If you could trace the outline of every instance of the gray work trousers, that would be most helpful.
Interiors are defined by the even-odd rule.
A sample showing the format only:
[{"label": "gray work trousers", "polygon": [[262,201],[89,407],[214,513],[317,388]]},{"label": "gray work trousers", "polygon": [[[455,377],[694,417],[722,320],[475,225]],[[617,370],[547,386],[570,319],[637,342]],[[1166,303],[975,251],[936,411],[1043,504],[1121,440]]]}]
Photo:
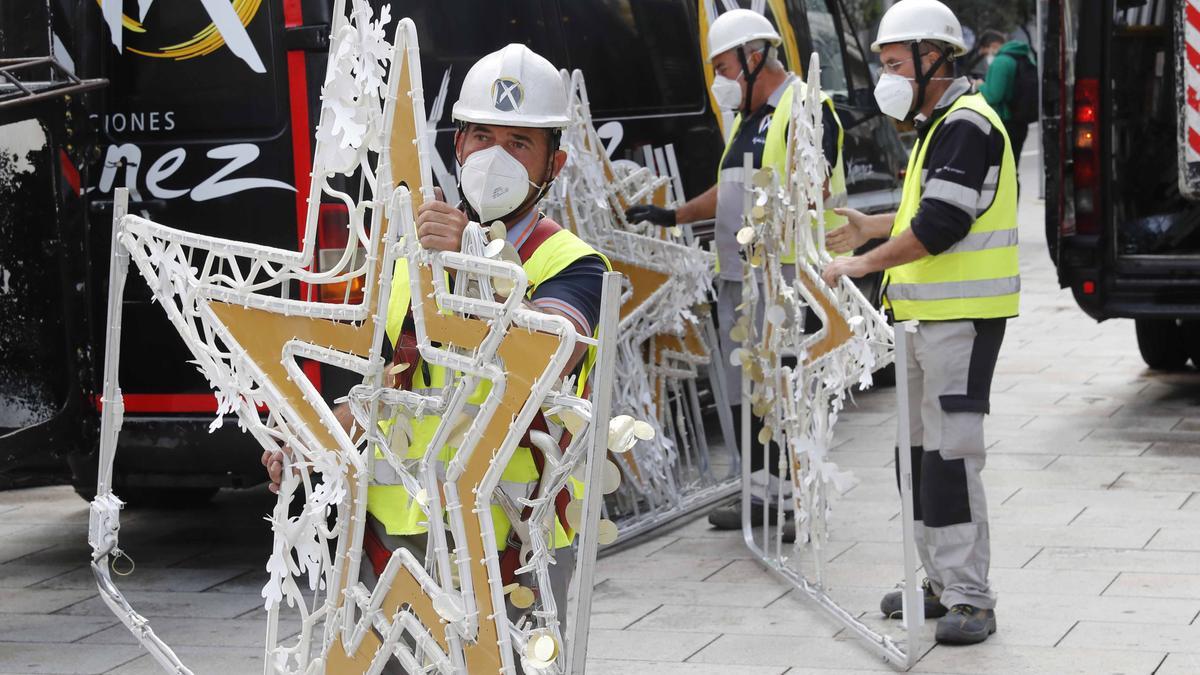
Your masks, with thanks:
[{"label": "gray work trousers", "polygon": [[[549,574],[559,620],[560,630],[564,635],[567,631],[566,620],[568,590],[576,562],[575,550],[571,545],[554,550],[555,563],[549,566]],[[418,561],[424,560],[428,535],[397,536],[388,534],[380,521],[368,514],[368,524],[388,550],[395,550],[402,547],[410,550]],[[364,554],[359,577],[369,591],[373,590],[378,579],[370,562]],[[534,608],[519,609],[506,600],[507,616],[514,625],[518,624],[522,616]],[[393,656],[382,672],[386,675],[400,675],[406,672]],[[535,588],[532,574],[517,575],[517,582],[526,587]],[[517,674],[523,673],[519,657],[514,654]],[[448,545],[452,548],[453,542],[447,533]],[[411,648],[414,642],[406,637],[406,641]]]},{"label": "gray work trousers", "polygon": [[912,459],[916,546],[929,580],[947,608],[963,603],[981,608],[995,608],[996,598],[989,585],[990,545],[986,500],[981,475],[986,459],[983,429],[984,417],[988,412],[991,383],[1007,320],[922,321],[909,337],[907,351],[909,424]]}]

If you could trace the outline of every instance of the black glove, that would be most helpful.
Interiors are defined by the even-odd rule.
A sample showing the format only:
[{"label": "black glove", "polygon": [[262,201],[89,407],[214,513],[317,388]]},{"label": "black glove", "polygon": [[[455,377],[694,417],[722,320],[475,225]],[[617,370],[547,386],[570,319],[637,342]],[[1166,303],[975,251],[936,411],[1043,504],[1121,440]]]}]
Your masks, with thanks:
[{"label": "black glove", "polygon": [[676,225],[676,211],[672,209],[667,209],[652,205],[636,205],[625,211],[625,216],[630,223],[638,223],[644,221],[648,221],[656,225],[663,227],[671,227]]}]

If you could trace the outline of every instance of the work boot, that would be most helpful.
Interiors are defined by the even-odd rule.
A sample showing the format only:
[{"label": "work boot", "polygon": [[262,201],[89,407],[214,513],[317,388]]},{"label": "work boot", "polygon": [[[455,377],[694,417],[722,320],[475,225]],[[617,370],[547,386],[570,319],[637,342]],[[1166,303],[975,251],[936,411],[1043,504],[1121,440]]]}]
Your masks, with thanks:
[{"label": "work boot", "polygon": [[[716,507],[709,513],[708,518],[710,525],[719,530],[736,530],[742,528],[742,504],[741,497]],[[760,527],[764,523],[762,504],[752,504],[750,518],[752,527]],[[768,509],[770,524],[776,524],[778,510],[772,507]]]},{"label": "work boot", "polygon": [[[947,613],[947,608],[940,603],[940,596],[934,593],[930,580],[926,578],[922,583],[926,619],[944,617]],[[881,611],[886,618],[897,619],[903,619],[903,590],[898,590],[886,594],[882,599],[880,607]]]},{"label": "work boot", "polygon": [[994,610],[978,608],[967,604],[957,604],[950,609],[948,614],[937,622],[935,638],[937,642],[943,644],[965,645],[981,643],[998,630]]}]

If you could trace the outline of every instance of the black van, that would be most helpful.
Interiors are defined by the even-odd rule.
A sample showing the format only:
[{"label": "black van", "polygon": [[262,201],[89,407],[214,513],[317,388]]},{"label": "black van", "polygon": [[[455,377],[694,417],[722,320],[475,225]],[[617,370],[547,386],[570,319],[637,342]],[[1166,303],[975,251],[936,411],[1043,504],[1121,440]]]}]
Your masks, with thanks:
[{"label": "black van", "polygon": [[1196,68],[1200,53],[1185,44],[1185,21],[1200,22],[1194,2],[1178,0],[1047,0],[1043,25],[1043,139],[1045,154],[1047,236],[1061,286],[1070,288],[1079,306],[1093,319],[1134,318],[1141,357],[1151,368],[1172,369],[1183,367],[1189,358],[1200,367],[1200,203],[1196,199],[1196,168],[1189,168],[1182,150],[1187,143],[1187,128],[1181,136],[1180,118],[1188,108],[1199,105],[1182,80],[1185,68]]},{"label": "black van", "polygon": [[[92,127],[90,138],[75,138],[65,170],[78,171],[82,188],[34,217],[72,219],[58,244],[79,249],[56,286],[46,273],[12,285],[37,298],[39,334],[21,353],[2,353],[0,406],[25,406],[37,414],[0,416],[0,471],[53,457],[67,459],[75,486],[84,495],[93,489],[106,299],[112,194],[115,187],[130,187],[132,211],[159,222],[207,234],[296,249],[304,215],[320,89],[325,69],[332,0],[233,0],[241,25],[220,28],[201,3],[154,3],[143,18],[132,0],[124,2],[120,48],[94,0],[8,0],[0,5],[0,45],[9,45],[34,13],[47,28],[21,56],[53,56],[82,77],[107,78],[108,88],[35,117],[43,127],[69,114],[76,128]],[[467,70],[479,57],[512,41],[528,44],[556,64],[585,72],[595,117],[614,157],[641,161],[644,145],[674,145],[687,194],[704,191],[715,179],[722,141],[710,107],[702,66],[696,0],[543,0],[523,1],[465,0],[452,3],[392,2],[391,17],[410,16],[419,30],[427,102],[433,102],[444,79],[448,90],[437,132],[442,187],[453,195],[450,106]],[[251,485],[264,479],[255,442],[232,422],[208,433],[216,405],[206,380],[189,365],[190,355],[145,286],[133,277],[127,285],[120,380],[127,408],[114,479],[122,498],[205,498],[221,487]],[[905,153],[892,126],[873,110],[872,80],[855,31],[837,0],[788,0],[785,5],[802,53],[821,52],[824,86],[832,93],[847,129],[846,162],[851,203],[870,212],[896,207]],[[329,399],[347,391],[350,376],[325,365],[309,364],[308,374]],[[0,222],[35,249],[52,223],[17,231],[21,213]],[[29,321],[25,315],[0,314],[0,335]],[[68,433],[34,435],[27,430],[50,419]],[[319,221],[332,224],[345,217],[337,205],[323,205]],[[346,244],[321,232],[317,241],[332,249]],[[58,373],[64,349],[71,350],[69,374]],[[0,158],[10,151],[0,126]]]}]

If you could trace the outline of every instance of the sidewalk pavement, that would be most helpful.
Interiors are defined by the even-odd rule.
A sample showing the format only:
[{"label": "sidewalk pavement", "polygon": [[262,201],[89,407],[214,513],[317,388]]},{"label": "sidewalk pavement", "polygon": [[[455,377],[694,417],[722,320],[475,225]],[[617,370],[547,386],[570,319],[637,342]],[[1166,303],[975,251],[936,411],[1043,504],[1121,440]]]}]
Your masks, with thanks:
[{"label": "sidewalk pavement", "polygon": [[[992,522],[993,582],[998,594],[998,633],[984,645],[962,648],[932,647],[932,620],[924,633],[925,652],[913,673],[1111,673],[1177,675],[1200,671],[1200,373],[1158,374],[1146,371],[1138,355],[1131,321],[1095,324],[1057,286],[1045,249],[1040,205],[1026,156],[1022,228],[1023,315],[1010,324],[994,384],[985,476]],[[678,675],[858,674],[891,670],[807,600],[763,572],[746,551],[738,533],[716,532],[700,516],[599,562],[588,673]],[[133,603],[197,673],[261,673],[261,645],[266,624],[259,595],[271,538],[261,515],[270,509],[271,495],[259,490],[221,493],[210,508],[191,511],[134,511],[123,517],[122,544],[139,562],[135,574],[120,581]],[[0,673],[154,673],[160,671],[97,597],[87,566],[87,506],[66,487],[0,492]],[[829,581],[842,604],[879,626],[878,597],[901,579],[899,505],[893,477],[894,389],[859,394],[839,423],[834,459],[862,481],[836,504]]]}]

